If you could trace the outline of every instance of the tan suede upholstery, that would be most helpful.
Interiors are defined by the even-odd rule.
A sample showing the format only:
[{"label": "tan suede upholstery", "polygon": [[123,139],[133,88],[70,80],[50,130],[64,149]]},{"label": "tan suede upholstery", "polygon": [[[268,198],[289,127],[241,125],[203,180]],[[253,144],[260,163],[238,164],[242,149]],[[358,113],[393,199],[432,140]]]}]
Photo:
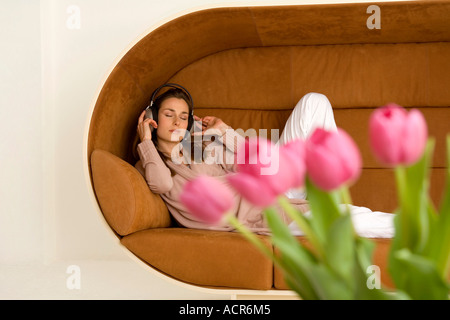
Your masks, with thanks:
[{"label": "tan suede upholstery", "polygon": [[[138,232],[123,238],[121,242],[144,261],[152,261],[154,267],[163,272],[170,271],[169,275],[183,281],[198,285],[224,287],[241,287],[251,289],[270,289],[273,285],[273,264],[239,233],[233,232],[206,231],[201,230],[181,228],[169,228],[165,229],[151,229]],[[269,239],[261,236],[260,239],[272,250]]]},{"label": "tan suede upholstery", "polygon": [[[445,150],[444,141],[450,121],[450,1],[415,1],[392,3],[377,3],[381,10],[381,29],[368,29],[366,25],[368,3],[348,4],[223,8],[199,11],[177,18],[152,31],[127,52],[110,74],[99,95],[93,113],[89,130],[87,160],[96,196],[104,217],[121,240],[122,244],[150,266],[174,278],[197,285],[257,289],[286,289],[281,273],[237,234],[183,229],[171,223],[166,207],[159,196],[151,193],[144,180],[133,167],[135,160],[130,148],[135,135],[138,116],[146,106],[154,89],[167,81],[177,82],[188,88],[193,97],[197,116],[216,115],[236,129],[254,129],[257,135],[265,128],[269,137],[280,134],[286,120],[298,100],[309,91],[326,94],[333,106],[337,123],[355,139],[363,155],[363,175],[351,189],[354,204],[390,212],[397,207],[393,171],[379,164],[373,157],[368,146],[368,118],[375,108],[392,101],[408,108],[419,108],[428,120],[430,134],[436,138],[436,150],[433,162],[431,185],[431,197],[438,205],[444,185]],[[390,240],[376,239],[375,263],[380,266],[384,283],[391,286],[386,265]]]},{"label": "tan suede upholstery", "polygon": [[92,153],[92,159],[91,164],[94,169],[93,174],[94,187],[99,186],[96,190],[96,194],[103,213],[107,221],[111,226],[119,235],[124,236],[142,230],[150,228],[162,228],[170,226],[170,217],[166,206],[160,197],[147,191],[148,187],[142,175],[132,166],[123,160],[115,156],[108,152],[97,149]]}]

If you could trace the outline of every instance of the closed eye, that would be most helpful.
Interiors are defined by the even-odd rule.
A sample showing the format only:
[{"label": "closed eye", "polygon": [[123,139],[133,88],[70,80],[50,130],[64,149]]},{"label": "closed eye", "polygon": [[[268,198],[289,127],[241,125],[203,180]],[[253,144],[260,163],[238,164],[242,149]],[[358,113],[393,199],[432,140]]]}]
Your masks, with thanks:
[{"label": "closed eye", "polygon": [[[181,119],[179,120],[186,121],[188,120],[188,117],[189,116],[183,115],[179,117]],[[167,113],[163,115],[167,116],[165,117],[172,118],[174,115],[175,114]]]}]

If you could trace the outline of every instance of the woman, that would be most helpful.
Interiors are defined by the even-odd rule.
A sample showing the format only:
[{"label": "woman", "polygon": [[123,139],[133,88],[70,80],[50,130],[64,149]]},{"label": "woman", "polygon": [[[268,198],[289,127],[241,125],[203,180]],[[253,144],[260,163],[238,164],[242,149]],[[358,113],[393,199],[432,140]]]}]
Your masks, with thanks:
[{"label": "woman", "polygon": [[[194,131],[192,140],[188,130],[189,116],[192,112],[192,102],[183,90],[175,88],[167,91],[155,100],[154,110],[158,112],[157,121],[145,117],[145,110],[139,117],[137,130],[140,142],[136,147],[140,159],[135,166],[145,178],[151,191],[161,196],[175,220],[184,227],[190,228],[229,231],[234,229],[228,225],[210,226],[193,217],[179,201],[179,197],[185,183],[201,174],[212,176],[227,185],[226,175],[235,172],[235,163],[231,160],[245,139],[219,118],[211,116],[201,118],[194,116],[195,123],[202,128]],[[287,121],[278,143],[283,144],[297,138],[306,139],[318,126],[327,130],[337,130],[331,105],[324,95],[316,93],[308,93],[298,102]],[[356,230],[361,235],[369,237],[391,237],[393,233],[392,215],[378,212],[374,213],[370,209],[352,206],[352,216]],[[253,231],[259,233],[268,233],[269,230],[263,218],[262,209],[252,205],[235,192],[233,209],[239,221]],[[294,206],[303,213],[308,214],[309,207],[302,190],[289,190],[286,194]],[[301,231],[295,226],[281,208],[275,206],[285,223],[290,225],[293,234],[301,235]],[[212,143],[211,138],[197,140],[197,135],[204,135],[213,132],[217,138]],[[210,149],[211,153],[205,152]]]},{"label": "woman", "polygon": [[[187,131],[190,113],[193,107],[191,101],[184,91],[174,87],[155,99],[153,110],[158,111],[157,120],[145,117],[145,110],[139,117],[137,130],[140,142],[137,146],[137,150],[140,160],[136,163],[136,167],[145,178],[151,191],[161,195],[174,219],[183,226],[190,228],[221,230],[232,230],[231,226],[226,225],[210,226],[194,218],[179,201],[179,196],[185,183],[200,174],[204,174],[215,177],[220,181],[227,183],[225,176],[235,171],[235,163],[226,160],[231,159],[245,139],[219,118],[211,116],[201,118],[194,116],[194,121],[202,126],[198,133],[194,132],[194,138],[190,141]],[[327,98],[323,95],[315,93],[309,93],[300,100],[287,121],[279,142],[285,143],[299,137],[305,139],[311,134],[316,127],[322,127],[329,130],[337,130],[331,106]],[[267,232],[268,230],[262,215],[262,210],[245,201],[239,194],[235,193],[235,206],[234,211],[240,222],[255,232]],[[298,208],[303,213],[307,212],[309,208],[303,194],[295,190],[291,190],[287,195],[291,198],[290,202]],[[196,143],[195,134],[203,135],[214,131],[217,139],[213,142],[209,139],[202,139],[201,143]],[[281,216],[287,225],[291,222],[285,213],[278,207]],[[199,148],[204,161],[199,161],[195,156]],[[207,149],[212,150],[213,155],[205,154]],[[218,152],[218,146],[222,147],[223,152]],[[189,143],[180,143],[183,139]],[[211,157],[215,160],[210,162]]]}]

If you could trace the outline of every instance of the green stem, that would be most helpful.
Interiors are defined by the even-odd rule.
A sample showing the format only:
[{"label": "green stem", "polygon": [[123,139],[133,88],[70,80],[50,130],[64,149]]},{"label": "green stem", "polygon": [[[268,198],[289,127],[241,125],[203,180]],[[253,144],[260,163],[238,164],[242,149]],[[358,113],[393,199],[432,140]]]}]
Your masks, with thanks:
[{"label": "green stem", "polygon": [[401,242],[403,247],[408,247],[409,239],[409,230],[408,207],[406,189],[407,191],[407,186],[406,171],[404,166],[398,166],[394,168],[395,172],[397,187],[398,196],[400,204],[398,204],[401,209],[399,211],[401,230],[401,238],[402,236]]},{"label": "green stem", "polygon": [[278,197],[278,202],[288,215],[299,227],[304,233],[311,243],[316,250],[319,260],[323,261],[324,255],[324,250],[319,240],[313,230],[304,216],[299,212],[291,205],[286,197],[282,195]]},{"label": "green stem", "polygon": [[[275,255],[273,251],[269,250],[265,244],[250,230],[240,223],[234,214],[228,212],[225,216],[228,222],[238,231],[249,241],[255,246],[266,256],[273,262],[275,266],[282,270],[286,279],[291,281],[291,283],[295,283],[299,280],[296,277],[296,275],[289,271],[289,269],[281,259]],[[301,296],[306,294],[302,290],[302,295],[300,292],[296,292]],[[298,290],[300,288],[295,288]]]},{"label": "green stem", "polygon": [[340,189],[340,191],[341,195],[343,204],[345,204],[347,209],[347,214],[350,214],[350,205],[352,204],[352,200],[351,195],[349,191],[348,187],[345,186]]}]

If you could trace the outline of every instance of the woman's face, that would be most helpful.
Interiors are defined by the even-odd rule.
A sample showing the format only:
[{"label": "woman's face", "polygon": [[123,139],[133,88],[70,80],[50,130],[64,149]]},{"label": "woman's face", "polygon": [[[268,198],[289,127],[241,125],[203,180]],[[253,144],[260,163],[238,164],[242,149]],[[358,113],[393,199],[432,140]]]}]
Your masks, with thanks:
[{"label": "woman's face", "polygon": [[172,97],[168,98],[161,103],[158,114],[158,119],[157,138],[166,141],[174,141],[178,142],[182,140],[185,135],[186,130],[187,130],[189,114],[189,107],[185,100],[178,98]]}]

